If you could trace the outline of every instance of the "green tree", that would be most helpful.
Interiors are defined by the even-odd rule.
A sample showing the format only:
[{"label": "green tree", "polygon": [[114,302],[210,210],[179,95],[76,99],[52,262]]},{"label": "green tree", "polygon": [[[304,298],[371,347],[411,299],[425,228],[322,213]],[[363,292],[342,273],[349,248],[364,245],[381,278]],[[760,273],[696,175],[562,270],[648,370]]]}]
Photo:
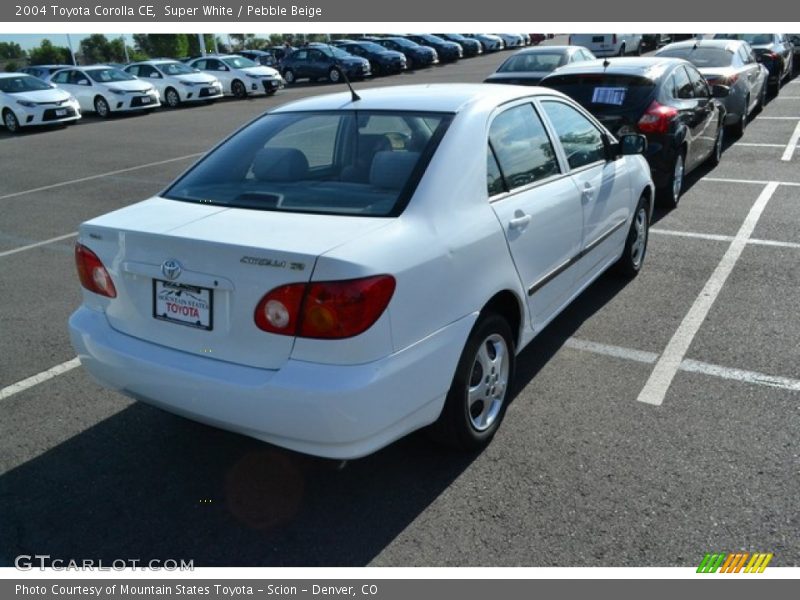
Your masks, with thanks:
[{"label": "green tree", "polygon": [[134,34],[134,40],[138,51],[150,57],[160,57],[179,58],[189,55],[190,37],[185,34]]},{"label": "green tree", "polygon": [[30,59],[32,65],[49,64],[72,64],[72,58],[68,48],[64,47],[54,46],[49,39],[43,39],[40,45],[30,50]]},{"label": "green tree", "polygon": [[16,72],[19,68],[16,62],[12,60],[12,61],[7,62],[5,66],[5,71],[8,72]]},{"label": "green tree", "polygon": [[83,39],[80,44],[80,51],[83,57],[85,63],[90,64],[116,62],[125,62],[125,48],[123,39],[121,37],[109,41],[103,34],[93,34],[88,37]]},{"label": "green tree", "polygon": [[12,42],[0,42],[0,59],[16,59],[23,58],[26,54],[19,44]]}]

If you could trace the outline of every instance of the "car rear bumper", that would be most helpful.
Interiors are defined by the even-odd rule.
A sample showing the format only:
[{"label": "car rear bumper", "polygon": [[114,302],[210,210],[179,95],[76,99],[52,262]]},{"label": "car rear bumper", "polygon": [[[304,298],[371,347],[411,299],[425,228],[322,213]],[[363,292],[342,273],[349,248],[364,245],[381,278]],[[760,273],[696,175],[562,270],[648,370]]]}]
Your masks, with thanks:
[{"label": "car rear bumper", "polygon": [[339,366],[313,363],[289,359],[280,370],[268,370],[239,365],[182,352],[125,335],[112,329],[103,313],[82,306],[70,317],[69,326],[72,343],[85,369],[101,383],[134,398],[185,417],[301,452],[336,459],[357,458],[376,451],[408,433],[433,422],[439,415],[463,346],[477,315],[464,317],[409,347],[378,361],[359,365]]}]

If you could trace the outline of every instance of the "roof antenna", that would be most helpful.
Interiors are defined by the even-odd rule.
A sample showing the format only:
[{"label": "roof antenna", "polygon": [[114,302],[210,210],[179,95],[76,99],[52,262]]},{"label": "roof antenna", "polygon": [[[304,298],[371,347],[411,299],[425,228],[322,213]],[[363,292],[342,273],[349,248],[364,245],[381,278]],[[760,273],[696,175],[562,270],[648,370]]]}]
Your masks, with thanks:
[{"label": "roof antenna", "polygon": [[357,94],[352,85],[346,73],[346,69],[343,68],[338,58],[335,53],[334,47],[329,44],[325,45],[330,49],[333,57],[351,93],[351,101],[354,102],[361,100],[361,97]]}]

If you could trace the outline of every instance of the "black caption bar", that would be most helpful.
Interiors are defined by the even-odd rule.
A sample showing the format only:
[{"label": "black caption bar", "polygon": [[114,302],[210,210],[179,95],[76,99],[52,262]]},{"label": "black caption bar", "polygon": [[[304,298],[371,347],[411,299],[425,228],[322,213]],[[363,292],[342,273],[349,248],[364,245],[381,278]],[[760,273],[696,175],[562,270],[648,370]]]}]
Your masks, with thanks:
[{"label": "black caption bar", "polygon": [[[720,18],[720,2],[699,3],[694,0],[670,0],[668,4],[636,0],[581,0],[569,3],[549,2],[521,2],[517,0],[466,0],[433,3],[428,0],[403,0],[394,2],[370,0],[310,0],[306,2],[221,0],[198,2],[194,0],[173,0],[169,2],[110,0],[47,0],[23,2],[11,0],[0,5],[0,22],[245,22],[298,22],[309,21],[346,23],[359,22],[497,22],[533,23],[552,22],[652,22],[668,20],[672,22],[718,22]],[[752,2],[741,0],[725,0],[725,14],[746,17],[749,22],[768,22],[779,18],[783,23],[800,20],[800,4],[793,0],[777,0],[771,4],[771,10],[755,10]]]}]

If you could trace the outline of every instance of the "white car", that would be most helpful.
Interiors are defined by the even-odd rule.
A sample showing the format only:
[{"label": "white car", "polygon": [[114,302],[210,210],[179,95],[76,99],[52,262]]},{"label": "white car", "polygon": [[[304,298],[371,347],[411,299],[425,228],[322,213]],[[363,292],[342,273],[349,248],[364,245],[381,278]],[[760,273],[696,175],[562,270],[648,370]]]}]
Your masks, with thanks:
[{"label": "white car", "polygon": [[223,86],[223,93],[243,99],[249,95],[257,95],[261,94],[272,95],[284,86],[285,82],[278,71],[270,67],[259,65],[253,61],[244,57],[236,55],[209,55],[192,60],[188,63],[191,67],[212,75],[219,79]]},{"label": "white car", "polygon": [[510,49],[523,47],[525,45],[523,36],[521,34],[509,33],[499,33],[494,35],[496,35],[502,39],[504,44],[505,49]]},{"label": "white car", "polygon": [[82,224],[75,253],[84,302],[70,319],[71,340],[84,367],[103,384],[174,413],[306,453],[342,459],[364,456],[428,424],[439,438],[460,448],[479,448],[492,438],[505,413],[517,354],[590,283],[611,266],[632,277],[643,267],[654,194],[642,136],[631,133],[618,140],[570,98],[546,88],[473,84],[444,84],[363,89],[355,102],[350,93],[319,96],[284,105],[255,120],[216,147],[160,195]]},{"label": "white car", "polygon": [[69,93],[28,74],[20,73],[0,73],[0,115],[3,125],[11,133],[18,133],[22,127],[73,122],[81,118],[81,112],[77,100]]},{"label": "white car", "polygon": [[157,108],[160,104],[160,94],[150,83],[141,80],[119,69],[104,65],[66,68],[51,75],[49,81],[70,93],[77,99],[83,112],[93,112],[105,119],[115,113]]},{"label": "white car", "polygon": [[222,85],[216,77],[199,71],[181,62],[167,59],[163,60],[151,60],[134,63],[125,67],[124,71],[134,76],[149,82],[157,89],[165,105],[171,108],[177,108],[181,103],[213,100],[223,97]]},{"label": "white car", "polygon": [[571,34],[569,37],[569,45],[573,45],[582,46],[588,49],[597,57],[620,56],[624,56],[628,54],[640,55],[643,47],[642,34],[627,34],[615,33],[613,34]]}]

